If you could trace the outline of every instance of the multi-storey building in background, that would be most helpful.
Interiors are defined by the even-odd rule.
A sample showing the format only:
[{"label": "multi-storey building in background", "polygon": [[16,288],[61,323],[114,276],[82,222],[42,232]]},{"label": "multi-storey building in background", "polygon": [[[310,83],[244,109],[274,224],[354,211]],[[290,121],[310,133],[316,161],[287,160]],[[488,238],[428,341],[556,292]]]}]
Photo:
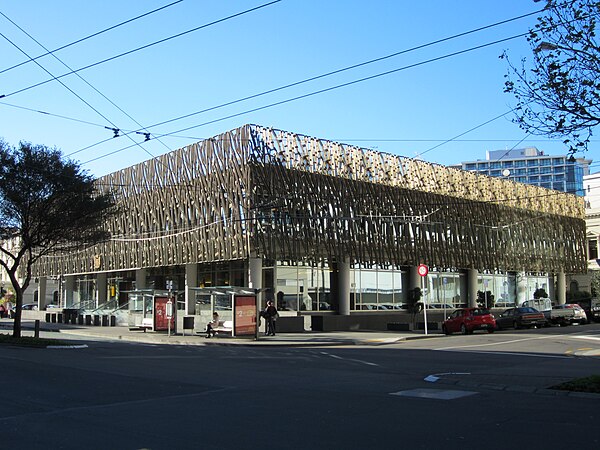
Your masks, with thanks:
[{"label": "multi-storey building in background", "polygon": [[589,172],[589,167],[591,160],[583,158],[575,158],[567,155],[555,156],[546,155],[535,147],[529,147],[520,149],[487,151],[486,160],[468,161],[452,166],[461,169],[491,176],[504,178],[510,180],[575,194],[579,196],[584,196],[583,179]]}]

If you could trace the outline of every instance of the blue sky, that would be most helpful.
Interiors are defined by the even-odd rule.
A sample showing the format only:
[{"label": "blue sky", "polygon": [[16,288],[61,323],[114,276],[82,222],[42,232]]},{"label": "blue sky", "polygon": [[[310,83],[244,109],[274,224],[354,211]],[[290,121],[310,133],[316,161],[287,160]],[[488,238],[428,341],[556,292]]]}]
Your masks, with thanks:
[{"label": "blue sky", "polygon": [[[516,101],[502,92],[507,66],[498,56],[506,49],[514,62],[532,53],[524,37],[449,57],[444,56],[527,32],[535,22],[535,15],[277,92],[159,126],[152,125],[286,85],[539,10],[542,4],[530,0],[417,2],[401,0],[286,0],[79,72],[89,85],[73,74],[60,79],[73,93],[56,81],[15,93],[52,77],[32,61],[0,74],[0,128],[0,137],[15,146],[20,140],[60,148],[97,177],[250,122],[442,164],[485,158],[485,151],[535,146],[549,154],[565,154],[562,142],[524,134],[507,114],[451,142],[440,144],[507,112]],[[74,70],[260,5],[269,0],[186,0],[55,54]],[[175,1],[171,0],[120,1],[40,0],[0,1],[0,11],[50,50]],[[0,15],[0,72],[28,59],[17,47],[34,57],[46,51],[4,17]],[[169,135],[145,142],[142,135],[130,135],[142,145],[115,152],[133,144],[128,137],[111,138],[113,132],[103,127],[137,130],[140,123],[154,135]],[[396,69],[394,73],[251,113],[239,113]],[[56,77],[69,71],[49,55],[36,61]],[[82,121],[88,124],[23,109],[27,108]],[[594,158],[594,143],[587,156]]]}]

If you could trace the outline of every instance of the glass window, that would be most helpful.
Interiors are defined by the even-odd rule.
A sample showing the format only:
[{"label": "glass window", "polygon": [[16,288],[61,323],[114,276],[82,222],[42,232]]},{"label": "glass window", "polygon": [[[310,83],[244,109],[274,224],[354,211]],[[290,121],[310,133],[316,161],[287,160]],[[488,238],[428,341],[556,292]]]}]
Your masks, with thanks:
[{"label": "glass window", "polygon": [[552,160],[552,164],[556,166],[557,165],[563,165],[565,161],[564,158],[553,158]]},{"label": "glass window", "polygon": [[551,159],[547,158],[540,160],[540,165],[544,166],[548,166],[551,165]]},{"label": "glass window", "polygon": [[515,167],[525,167],[526,165],[526,161],[524,160],[518,160],[516,161],[515,162]]},{"label": "glass window", "polygon": [[513,161],[503,161],[502,163],[502,167],[505,168],[512,168],[513,166]]},{"label": "glass window", "polygon": [[500,177],[502,175],[501,170],[493,170],[491,171],[490,172],[490,176],[496,177]]},{"label": "glass window", "polygon": [[593,260],[598,259],[598,243],[597,239],[592,239],[588,241],[588,259]]},{"label": "glass window", "polygon": [[477,167],[475,163],[467,163],[469,164],[465,164],[465,170],[475,170]]},{"label": "glass window", "polygon": [[535,159],[529,159],[531,160],[527,160],[527,166],[530,167],[537,166],[539,165],[539,161]]}]

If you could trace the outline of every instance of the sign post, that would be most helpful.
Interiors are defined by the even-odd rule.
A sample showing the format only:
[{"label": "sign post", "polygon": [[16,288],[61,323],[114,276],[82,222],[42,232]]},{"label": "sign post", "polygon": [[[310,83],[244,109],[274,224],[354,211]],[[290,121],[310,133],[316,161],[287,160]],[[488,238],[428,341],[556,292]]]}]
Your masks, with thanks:
[{"label": "sign post", "polygon": [[173,302],[170,296],[169,299],[166,304],[166,314],[168,331],[168,335],[170,338],[171,332],[171,320],[173,316]]},{"label": "sign post", "polygon": [[[428,273],[428,267],[424,264],[420,264],[417,269],[419,276],[421,276],[422,282],[421,281],[423,295],[425,295],[425,278]],[[426,336],[428,334],[427,315],[427,303],[425,297],[423,300],[424,323],[424,332]]]}]

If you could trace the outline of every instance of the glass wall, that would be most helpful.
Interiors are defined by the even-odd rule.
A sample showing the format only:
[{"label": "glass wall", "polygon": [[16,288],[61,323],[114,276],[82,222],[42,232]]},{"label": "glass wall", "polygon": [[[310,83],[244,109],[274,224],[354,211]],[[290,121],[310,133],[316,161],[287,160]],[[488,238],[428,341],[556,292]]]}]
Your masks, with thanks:
[{"label": "glass wall", "polygon": [[73,304],[69,305],[65,305],[65,307],[70,308],[72,307],[88,309],[92,309],[96,307],[95,288],[96,290],[96,280],[89,276],[84,276],[75,280],[75,283],[73,297]]},{"label": "glass wall", "polygon": [[350,272],[350,294],[351,310],[394,310],[401,309],[404,301],[404,297],[402,287],[402,273],[399,269],[381,268],[368,268],[359,266],[355,266]]},{"label": "glass wall", "polygon": [[282,311],[329,311],[333,309],[331,298],[331,275],[327,261],[315,265],[307,263],[292,264],[285,262],[277,262],[275,268],[274,291],[278,309]]},{"label": "glass wall", "polygon": [[427,276],[427,288],[423,299],[427,304],[428,308],[436,309],[457,308],[462,304],[460,293],[460,282],[458,273],[431,270]]}]

